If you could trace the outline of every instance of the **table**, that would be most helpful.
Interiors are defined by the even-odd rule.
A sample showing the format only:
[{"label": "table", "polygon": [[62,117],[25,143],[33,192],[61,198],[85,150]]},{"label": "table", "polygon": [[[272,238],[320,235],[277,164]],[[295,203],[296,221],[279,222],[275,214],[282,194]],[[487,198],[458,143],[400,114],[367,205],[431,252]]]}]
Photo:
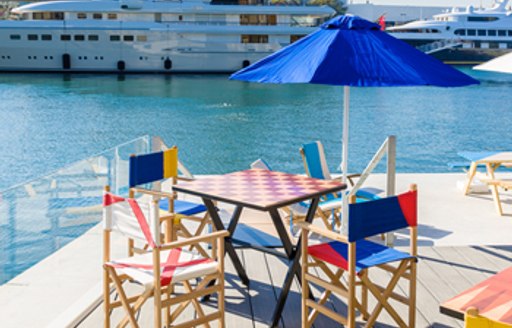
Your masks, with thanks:
[{"label": "table", "polygon": [[489,319],[500,322],[512,324],[512,267],[510,267],[467,290],[440,305],[440,312],[447,315],[463,320],[465,311],[471,307],[475,307],[479,310],[479,314]]},{"label": "table", "polygon": [[492,192],[496,208],[499,215],[503,213],[498,191],[499,181],[495,179],[495,171],[501,166],[505,166],[509,167],[512,166],[512,151],[486,151],[484,152],[459,152],[458,155],[471,161],[471,164],[468,172],[468,176],[464,190],[465,195],[469,194],[471,183],[477,172],[477,167],[483,164],[486,168],[487,176],[481,178],[482,181],[488,184]]},{"label": "table", "polygon": [[[260,169],[252,169],[233,173],[203,178],[173,186],[175,191],[193,195],[201,197],[208,210],[216,229],[221,230],[226,229],[218,214],[214,201],[236,205],[227,229],[232,237],[244,207],[269,213],[283,246],[285,253],[280,255],[290,260],[287,274],[272,318],[271,327],[277,327],[294,275],[301,281],[300,270],[300,237],[296,245],[292,243],[277,209],[302,201],[312,200],[306,218],[306,222],[312,222],[320,197],[327,194],[338,192],[346,188],[346,185],[337,181],[331,181],[315,179],[304,176]],[[234,239],[230,237],[225,240],[225,249],[233,263],[239,277],[245,285],[249,285],[249,279],[236,253],[233,245]],[[261,251],[268,251],[263,247],[255,247]],[[272,254],[278,255],[275,250],[267,250]]]}]

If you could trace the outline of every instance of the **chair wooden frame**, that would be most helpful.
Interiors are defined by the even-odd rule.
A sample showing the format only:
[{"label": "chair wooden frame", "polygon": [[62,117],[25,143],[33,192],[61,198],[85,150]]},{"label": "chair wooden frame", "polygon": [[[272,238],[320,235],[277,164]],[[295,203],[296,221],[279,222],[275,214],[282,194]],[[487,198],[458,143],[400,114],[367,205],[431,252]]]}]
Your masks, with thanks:
[{"label": "chair wooden frame", "polygon": [[[130,188],[129,197],[133,199],[136,193],[149,195],[156,200],[160,200],[162,198],[167,198],[169,206],[167,210],[168,214],[161,217],[161,223],[165,223],[165,227],[164,239],[166,243],[177,240],[178,237],[190,238],[200,236],[206,227],[211,221],[209,214],[206,210],[203,217],[199,217],[191,215],[184,215],[175,213],[174,202],[177,198],[177,193],[173,191],[169,192],[162,191],[162,183],[159,181],[154,181],[155,189],[149,189],[134,187]],[[133,240],[129,240],[128,248],[130,255],[146,251],[147,245],[142,248],[135,247]],[[184,219],[199,223],[199,225],[193,234],[181,221]],[[208,253],[202,245],[198,244],[194,244],[189,247],[190,250],[195,249],[203,256],[207,257]],[[171,182],[171,187],[177,184],[179,180],[190,181],[193,179],[177,176],[173,176],[170,178]],[[215,252],[215,245],[212,244],[213,252]],[[168,149],[178,149],[174,146]],[[131,157],[135,157],[136,155],[132,153]],[[177,159],[176,165],[179,165]]]},{"label": "chair wooden frame", "polygon": [[[117,273],[114,267],[108,264],[110,260],[110,241],[111,231],[104,228],[103,237],[104,243],[103,252],[104,270],[103,274],[104,310],[105,315],[104,327],[109,328],[111,324],[110,315],[112,310],[122,307],[127,314],[116,327],[125,327],[129,324],[134,328],[139,328],[136,318],[136,314],[149,298],[153,297],[154,303],[154,327],[162,328],[162,311],[165,310],[165,323],[168,328],[191,303],[197,314],[197,318],[172,327],[186,328],[201,325],[208,327],[210,322],[218,319],[219,327],[225,327],[224,312],[224,239],[230,234],[226,231],[220,231],[197,237],[158,245],[151,250],[153,261],[153,275],[154,279],[151,288],[146,288],[139,294],[129,297],[126,294],[122,285],[134,279],[128,275]],[[175,283],[171,282],[166,286],[161,286],[161,263],[160,252],[185,247],[204,242],[217,243],[216,254],[211,259],[217,261],[217,268],[215,273],[203,276],[201,281],[193,289],[191,281],[195,281],[198,277]],[[198,299],[214,293],[218,293],[218,310],[206,316]],[[185,290],[185,294],[173,296],[175,284],[182,284]],[[111,300],[112,284],[119,296],[119,300]],[[154,200],[152,204],[156,207],[158,203]],[[171,312],[171,306],[178,306]],[[109,191],[108,186],[104,190]]]},{"label": "chair wooden frame", "polygon": [[[302,328],[311,327],[318,314],[323,314],[338,322],[350,328],[354,328],[356,320],[356,309],[360,312],[362,319],[366,321],[365,327],[372,327],[383,309],[387,311],[399,327],[415,327],[416,297],[416,285],[417,267],[416,263],[417,249],[417,227],[410,227],[410,252],[411,258],[402,259],[397,265],[383,264],[374,266],[392,274],[387,286],[379,286],[371,281],[368,273],[370,268],[363,269],[356,275],[356,242],[349,242],[348,238],[337,233],[306,223],[298,223],[302,229],[301,259],[302,271]],[[343,284],[341,279],[346,270],[337,267],[334,271],[324,262],[308,255],[308,237],[309,233],[314,233],[322,236],[348,245],[348,258],[347,283]],[[346,317],[336,313],[324,306],[332,292],[346,299],[348,303],[348,313]],[[406,324],[389,302],[391,299],[408,306],[408,324]],[[393,292],[394,288],[402,277],[409,282],[409,297],[405,297]],[[309,282],[321,287],[325,290],[316,302],[309,299]],[[377,305],[370,314],[368,310],[368,291],[377,299]],[[317,267],[326,274],[328,281],[312,274],[307,269]],[[361,295],[360,300],[356,297],[356,287],[361,287]],[[355,203],[355,197],[351,196],[351,203]],[[416,191],[416,185],[412,185],[411,190]]]}]

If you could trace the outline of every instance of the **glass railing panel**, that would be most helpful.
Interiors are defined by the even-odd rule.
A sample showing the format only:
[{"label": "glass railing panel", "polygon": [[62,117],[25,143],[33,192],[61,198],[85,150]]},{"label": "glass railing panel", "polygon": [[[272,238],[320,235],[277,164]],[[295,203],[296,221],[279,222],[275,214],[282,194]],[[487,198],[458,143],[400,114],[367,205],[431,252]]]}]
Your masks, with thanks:
[{"label": "glass railing panel", "polygon": [[110,185],[113,192],[125,195],[128,189],[128,160],[130,155],[151,152],[151,141],[149,136],[143,136],[84,160],[79,161],[46,176],[23,183],[0,192],[0,284],[4,283],[56,251],[99,223],[101,219],[102,192],[105,185]]}]

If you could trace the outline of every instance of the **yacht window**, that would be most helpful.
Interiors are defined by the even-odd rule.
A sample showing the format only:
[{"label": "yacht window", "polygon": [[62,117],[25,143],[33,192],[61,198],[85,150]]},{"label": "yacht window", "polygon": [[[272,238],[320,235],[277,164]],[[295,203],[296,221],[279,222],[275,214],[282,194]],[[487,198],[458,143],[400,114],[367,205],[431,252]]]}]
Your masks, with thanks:
[{"label": "yacht window", "polygon": [[481,42],[479,41],[475,41],[474,44],[474,48],[480,48],[481,46]]},{"label": "yacht window", "polygon": [[512,36],[512,30],[508,30],[508,36]]},{"label": "yacht window", "polygon": [[466,30],[464,29],[458,29],[454,31],[454,34],[457,35],[465,36],[466,34]]},{"label": "yacht window", "polygon": [[111,35],[110,37],[110,41],[120,41],[120,36],[118,35]]},{"label": "yacht window", "polygon": [[486,16],[469,16],[468,19],[469,22],[488,22],[495,21],[499,19],[498,17]]},{"label": "yacht window", "polygon": [[93,19],[100,20],[103,18],[101,13],[93,13]]},{"label": "yacht window", "polygon": [[147,36],[145,35],[137,35],[136,40],[139,42],[146,42],[147,40]]},{"label": "yacht window", "polygon": [[183,16],[181,15],[179,15],[178,19],[179,17],[179,21],[182,21],[183,20]]},{"label": "yacht window", "polygon": [[491,36],[496,36],[496,30],[488,30],[488,35]]},{"label": "yacht window", "polygon": [[479,29],[478,31],[477,29],[478,36],[486,36],[486,30]]},{"label": "yacht window", "polygon": [[88,35],[88,40],[91,41],[98,41],[99,39],[98,35]]},{"label": "yacht window", "polygon": [[28,40],[33,41],[38,40],[38,35],[34,34],[28,34],[27,37]]},{"label": "yacht window", "polygon": [[160,13],[155,13],[155,22],[161,22],[162,20],[162,14]]},{"label": "yacht window", "polygon": [[41,40],[46,41],[51,41],[52,39],[52,35],[48,34],[45,34],[41,35]]},{"label": "yacht window", "polygon": [[80,19],[87,19],[87,14],[85,13],[77,13],[77,18]]},{"label": "yacht window", "polygon": [[241,35],[241,43],[268,43],[268,35]]},{"label": "yacht window", "polygon": [[304,37],[306,35],[290,35],[290,43],[293,43]]},{"label": "yacht window", "polygon": [[116,20],[117,18],[117,14],[113,13],[109,13],[108,15],[108,19],[111,20]]},{"label": "yacht window", "polygon": [[77,41],[83,41],[85,40],[85,36],[83,35],[74,35],[74,40]]},{"label": "yacht window", "polygon": [[507,49],[512,49],[512,42],[508,42],[507,45]]},{"label": "yacht window", "polygon": [[508,31],[504,30],[498,30],[498,36],[506,36],[506,32]]},{"label": "yacht window", "polygon": [[123,38],[124,41],[128,41],[129,42],[134,41],[134,36],[132,35],[124,35]]},{"label": "yacht window", "polygon": [[276,15],[267,15],[247,14],[244,14],[240,15],[240,25],[276,25],[277,23]]},{"label": "yacht window", "polygon": [[489,42],[489,48],[492,49],[498,49],[499,47],[499,43],[497,42]]},{"label": "yacht window", "polygon": [[470,36],[476,36],[476,30],[474,29],[468,29],[467,31],[467,35]]},{"label": "yacht window", "polygon": [[63,34],[63,36],[62,34],[60,38],[61,40],[62,41],[69,41],[71,40],[71,36],[67,34]]},{"label": "yacht window", "polygon": [[34,12],[32,15],[32,18],[35,20],[42,20],[43,18],[43,13],[38,12]]},{"label": "yacht window", "polygon": [[12,34],[14,35],[10,35],[10,39],[13,40],[20,40],[21,38],[21,36],[17,34]]}]

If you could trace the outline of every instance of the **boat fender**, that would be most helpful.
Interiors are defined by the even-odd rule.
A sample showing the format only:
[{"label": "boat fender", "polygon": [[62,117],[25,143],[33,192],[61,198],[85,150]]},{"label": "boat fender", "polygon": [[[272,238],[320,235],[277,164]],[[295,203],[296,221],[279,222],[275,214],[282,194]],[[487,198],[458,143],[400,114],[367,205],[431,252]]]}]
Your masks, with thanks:
[{"label": "boat fender", "polygon": [[164,61],[164,67],[166,70],[170,70],[172,67],[172,61],[168,58],[167,57]]},{"label": "boat fender", "polygon": [[242,68],[248,67],[250,65],[250,61],[248,60],[244,60],[242,64]]},{"label": "boat fender", "polygon": [[117,69],[120,71],[124,71],[125,69],[125,62],[121,60],[117,62]]},{"label": "boat fender", "polygon": [[62,65],[63,69],[70,69],[71,67],[71,58],[69,54],[63,54],[62,57]]}]

